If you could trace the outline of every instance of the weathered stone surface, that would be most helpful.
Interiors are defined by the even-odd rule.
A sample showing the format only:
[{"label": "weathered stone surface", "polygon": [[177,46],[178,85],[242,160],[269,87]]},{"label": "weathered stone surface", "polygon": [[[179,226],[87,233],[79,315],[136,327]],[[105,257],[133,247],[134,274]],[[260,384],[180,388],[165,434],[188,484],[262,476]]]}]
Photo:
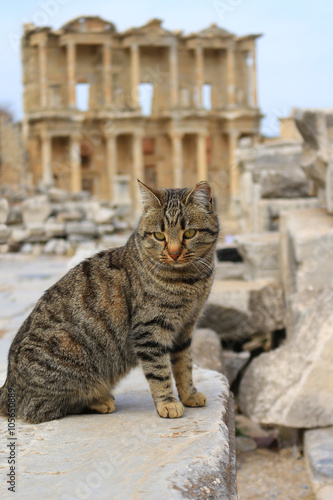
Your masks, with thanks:
[{"label": "weathered stone surface", "polygon": [[287,338],[290,339],[297,330],[298,324],[303,322],[308,312],[314,305],[319,296],[320,292],[311,290],[305,290],[305,291],[293,294],[288,298],[287,303],[286,327],[287,333]]},{"label": "weathered stone surface", "polygon": [[0,224],[0,242],[2,243],[6,243],[10,234],[10,229],[4,224]]},{"label": "weathered stone surface", "polygon": [[[254,281],[230,280],[216,280],[213,284],[212,290],[203,313],[198,323],[199,327],[204,328],[210,328],[218,333],[222,340],[234,340],[246,339],[258,332],[262,332],[273,319],[277,322],[279,317],[266,310],[264,306],[261,306],[262,315],[253,316],[250,306],[251,295],[255,291],[259,291],[263,289],[269,290],[271,285],[276,288],[276,282],[269,279],[263,279]],[[252,299],[253,304],[252,308],[256,311],[254,304],[257,303]],[[257,310],[260,306],[260,301],[258,301]],[[264,317],[267,312],[269,318]]]},{"label": "weathered stone surface", "polygon": [[257,201],[253,211],[254,215],[254,219],[252,225],[254,228],[254,232],[260,233],[270,231],[278,231],[280,222],[281,214],[295,210],[307,208],[315,208],[320,207],[320,203],[316,197],[309,197],[307,198],[285,199],[261,199]]},{"label": "weathered stone surface", "polygon": [[93,237],[97,236],[98,232],[97,231],[97,227],[95,223],[91,221],[85,220],[87,221],[75,222],[68,222],[66,225],[66,233],[70,235],[80,235],[89,237]]},{"label": "weathered stone surface", "polygon": [[320,290],[333,284],[333,217],[326,212],[326,210],[318,208],[312,208],[290,212],[282,217],[280,229],[280,252],[281,276],[287,296],[292,293],[299,292],[307,289]]},{"label": "weathered stone surface", "polygon": [[44,223],[51,213],[52,208],[47,196],[45,195],[39,195],[27,199],[23,201],[21,206],[22,210],[23,221],[25,225],[36,223]]},{"label": "weathered stone surface", "polygon": [[10,240],[13,243],[20,243],[27,240],[31,236],[31,232],[30,229],[19,227],[18,228],[14,228],[11,233]]},{"label": "weathered stone surface", "polygon": [[269,436],[269,433],[261,427],[255,422],[254,422],[244,415],[240,414],[235,416],[235,422],[236,428],[242,435],[250,437],[254,439],[259,438],[265,438]]},{"label": "weathered stone surface", "polygon": [[245,269],[245,264],[241,262],[242,263],[224,262],[215,262],[215,279],[220,280],[227,280],[244,279]]},{"label": "weathered stone surface", "polygon": [[47,242],[43,250],[44,255],[45,254],[66,255],[70,245],[69,242],[62,238],[53,238]]},{"label": "weathered stone surface", "polygon": [[6,198],[1,198],[0,201],[0,224],[6,224],[9,212],[9,206],[8,202]]},{"label": "weathered stone surface", "polygon": [[65,230],[65,224],[60,222],[60,223],[56,221],[56,220],[55,216],[54,218],[49,218],[45,224],[44,227],[45,234],[46,234],[48,238],[58,237],[62,237],[65,236],[66,231]]},{"label": "weathered stone surface", "polygon": [[93,221],[97,224],[109,224],[113,219],[116,213],[115,210],[105,207],[100,207],[93,215]]},{"label": "weathered stone surface", "polygon": [[332,181],[333,163],[333,151],[332,147],[333,141],[333,109],[301,109],[297,108],[293,111],[296,124],[300,132],[304,139],[303,151],[301,165],[304,171],[309,178],[313,180],[319,196],[322,189],[324,195],[322,198],[329,212],[333,214],[333,185]]},{"label": "weathered stone surface", "polygon": [[258,290],[253,290],[250,292],[249,307],[251,314],[251,322],[258,325],[258,330],[267,333],[282,329],[286,326],[286,311],[283,290],[279,283],[270,283],[270,284]]},{"label": "weathered stone surface", "polygon": [[222,357],[223,372],[228,379],[230,386],[235,381],[239,373],[244,367],[248,361],[250,357],[250,352],[234,352],[223,348]]},{"label": "weathered stone surface", "polygon": [[[232,428],[233,414],[227,382],[221,374],[196,368],[194,374],[195,383],[208,397],[208,405],[204,408],[186,409],[183,418],[175,420],[160,418],[156,413],[149,391],[149,387],[140,369],[133,371],[118,387],[115,393],[117,408],[115,413],[107,415],[85,415],[69,416],[60,420],[38,425],[19,424],[18,430],[19,440],[19,495],[22,500],[45,496],[45,492],[52,492],[52,497],[64,500],[75,498],[99,499],[120,498],[142,498],[154,500],[159,497],[172,499],[192,498],[196,499],[207,498],[236,499],[234,432]],[[11,498],[10,492],[6,491],[6,475],[8,467],[6,459],[7,428],[5,419],[1,419],[0,442],[1,457],[0,476],[0,498]]]},{"label": "weathered stone surface", "polygon": [[290,199],[309,196],[311,187],[307,177],[299,166],[294,166],[287,169],[273,168],[268,167],[257,172],[254,176],[255,182],[259,182],[261,186],[261,190],[262,198],[286,198]]},{"label": "weathered stone surface", "polygon": [[252,234],[238,235],[235,239],[235,241],[238,246],[239,251],[243,258],[245,263],[245,278],[249,280],[264,278],[277,278],[279,275],[279,263],[278,259],[279,251],[279,233],[259,233],[257,234]]},{"label": "weathered stone surface", "polygon": [[333,311],[332,307],[333,289],[328,289],[321,293],[302,321],[297,324],[297,329],[289,342],[277,349],[261,355],[252,361],[245,373],[241,383],[239,400],[242,411],[253,420],[260,423],[282,425],[287,427],[306,428],[333,425]]},{"label": "weathered stone surface", "polygon": [[[302,141],[284,141],[255,145],[256,154],[252,168],[254,182],[261,186],[261,198],[294,198],[305,197],[310,194],[311,187],[311,183],[300,166],[302,150]],[[243,161],[248,169],[246,158],[243,153]],[[250,153],[250,163],[253,161]]]},{"label": "weathered stone surface", "polygon": [[329,500],[333,498],[333,496],[328,496],[333,493],[333,427],[329,427],[324,429],[314,429],[306,431],[304,437],[304,450],[312,483],[313,489],[316,495],[316,499],[321,500]]},{"label": "weathered stone surface", "polygon": [[222,350],[220,338],[214,330],[206,329],[196,329],[193,334],[192,343],[192,354],[194,363],[201,368],[218,371],[218,372],[222,373]]}]

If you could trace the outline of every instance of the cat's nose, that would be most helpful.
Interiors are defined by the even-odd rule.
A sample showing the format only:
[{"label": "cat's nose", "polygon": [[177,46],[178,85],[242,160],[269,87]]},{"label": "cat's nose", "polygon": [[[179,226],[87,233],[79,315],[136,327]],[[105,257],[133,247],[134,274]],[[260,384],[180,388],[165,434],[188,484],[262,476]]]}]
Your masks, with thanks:
[{"label": "cat's nose", "polygon": [[179,257],[181,254],[181,249],[176,249],[174,250],[169,250],[169,254],[172,258],[172,259],[176,261]]}]

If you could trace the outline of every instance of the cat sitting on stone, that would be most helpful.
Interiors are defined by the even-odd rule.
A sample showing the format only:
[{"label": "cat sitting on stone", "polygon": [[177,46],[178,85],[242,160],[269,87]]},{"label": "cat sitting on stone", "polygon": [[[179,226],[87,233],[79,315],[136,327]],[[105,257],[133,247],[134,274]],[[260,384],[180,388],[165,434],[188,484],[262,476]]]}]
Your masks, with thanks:
[{"label": "cat sitting on stone", "polygon": [[[219,228],[218,219],[213,207],[210,188],[206,181],[200,182],[192,189],[152,189],[139,182],[144,204],[144,210],[138,226],[124,247],[103,251],[82,262],[46,291],[15,337],[9,351],[7,380],[0,390],[0,415],[8,416],[8,399],[15,391],[16,417],[31,423],[41,423],[90,409],[104,414],[115,411],[115,403],[111,392],[119,380],[140,363],[149,383],[151,392],[158,414],[162,417],[176,418],[183,416],[184,406],[199,407],[206,405],[206,396],[197,391],[192,381],[191,334],[209,293],[213,279],[214,255]],[[173,392],[171,372],[173,373],[181,403],[177,400]]]}]

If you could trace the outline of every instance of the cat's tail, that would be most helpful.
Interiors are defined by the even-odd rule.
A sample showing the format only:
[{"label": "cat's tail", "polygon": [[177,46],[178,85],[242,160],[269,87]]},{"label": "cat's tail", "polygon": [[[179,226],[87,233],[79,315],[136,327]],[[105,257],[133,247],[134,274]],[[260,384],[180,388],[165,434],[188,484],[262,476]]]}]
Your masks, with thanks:
[{"label": "cat's tail", "polygon": [[0,388],[0,415],[3,416],[8,416],[8,396],[7,379],[3,387]]}]

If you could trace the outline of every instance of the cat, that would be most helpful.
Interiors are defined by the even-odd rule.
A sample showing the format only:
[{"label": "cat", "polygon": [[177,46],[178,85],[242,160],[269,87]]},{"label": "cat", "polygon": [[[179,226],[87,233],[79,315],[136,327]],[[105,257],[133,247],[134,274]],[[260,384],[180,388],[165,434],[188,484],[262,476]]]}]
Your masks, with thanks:
[{"label": "cat", "polygon": [[[196,390],[192,379],[191,334],[209,293],[213,279],[215,248],[219,231],[218,218],[213,206],[210,185],[204,180],[191,189],[153,189],[138,181],[143,200],[143,213],[137,228],[123,247],[102,251],[80,263],[46,291],[19,330],[9,350],[7,379],[0,391],[0,414],[8,416],[8,396],[15,395],[16,417],[30,423],[40,423],[88,410],[109,414],[115,410],[115,402],[111,392],[117,382],[140,363],[146,377],[157,412],[161,417],[177,418],[183,416],[184,406],[201,407],[206,404],[206,396]],[[180,401],[173,394],[171,371],[174,376]]]}]

